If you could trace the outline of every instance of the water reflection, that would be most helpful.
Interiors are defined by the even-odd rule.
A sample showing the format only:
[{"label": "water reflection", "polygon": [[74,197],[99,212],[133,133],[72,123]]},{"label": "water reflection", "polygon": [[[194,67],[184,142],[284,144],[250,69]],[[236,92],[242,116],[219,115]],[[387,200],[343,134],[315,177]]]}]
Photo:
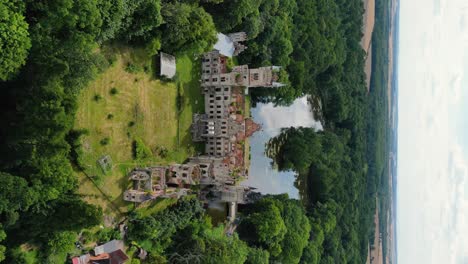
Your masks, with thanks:
[{"label": "water reflection", "polygon": [[251,109],[252,116],[256,122],[262,125],[262,131],[257,132],[250,138],[251,152],[251,163],[249,171],[249,179],[241,183],[244,185],[255,187],[262,193],[269,194],[275,194],[288,193],[291,198],[299,199],[299,190],[294,186],[295,178],[295,173],[291,171],[284,172],[280,172],[271,165],[272,160],[265,156],[265,144],[271,138],[279,134],[282,128],[293,127],[313,127],[319,130],[323,129],[321,123],[315,120],[311,110],[311,106],[306,97],[302,97],[295,100],[292,105],[285,107],[275,107],[272,103],[264,104],[259,103],[256,107]]}]

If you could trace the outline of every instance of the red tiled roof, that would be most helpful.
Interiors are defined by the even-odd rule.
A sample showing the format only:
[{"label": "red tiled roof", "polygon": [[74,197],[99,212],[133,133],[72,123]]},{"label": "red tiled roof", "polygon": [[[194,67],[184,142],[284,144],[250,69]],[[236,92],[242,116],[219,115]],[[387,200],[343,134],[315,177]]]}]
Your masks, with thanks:
[{"label": "red tiled roof", "polygon": [[128,257],[123,251],[119,249],[120,250],[115,251],[111,253],[110,254],[110,263],[113,264],[121,264],[125,263],[128,259]]}]

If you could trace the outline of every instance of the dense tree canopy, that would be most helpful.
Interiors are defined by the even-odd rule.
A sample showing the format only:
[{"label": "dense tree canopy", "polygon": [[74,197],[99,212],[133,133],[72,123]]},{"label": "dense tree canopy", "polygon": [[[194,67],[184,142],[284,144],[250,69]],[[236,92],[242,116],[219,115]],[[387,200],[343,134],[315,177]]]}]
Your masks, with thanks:
[{"label": "dense tree canopy", "polygon": [[137,213],[131,216],[131,220],[129,224],[129,239],[137,242],[148,250],[158,254],[161,254],[171,243],[172,236],[177,232],[187,227],[192,222],[201,221],[203,210],[199,201],[192,198],[190,199],[181,199],[177,204],[162,212],[149,217],[141,215]]},{"label": "dense tree canopy", "polygon": [[143,247],[151,253],[172,263],[200,262],[204,263],[268,263],[274,261],[285,263],[298,263],[309,240],[310,225],[304,209],[299,201],[289,199],[286,195],[280,196],[268,196],[249,206],[242,213],[246,215],[239,227],[239,237],[236,233],[231,236],[226,235],[224,226],[213,227],[209,218],[206,218],[198,200],[190,198],[180,200],[176,204],[150,216],[145,216],[138,212],[131,215],[128,232],[128,238]]},{"label": "dense tree canopy", "polygon": [[[6,248],[5,246],[0,244],[0,262],[2,262],[5,258],[5,254]],[[0,223],[0,242],[1,242],[6,239],[6,234],[3,229],[3,227]]]},{"label": "dense tree canopy", "polygon": [[[300,203],[283,196],[267,197],[245,209],[238,235],[226,236],[222,225],[214,228],[196,199],[185,199],[155,215],[146,216],[136,213],[129,216],[129,238],[150,252],[149,263],[198,261],[205,263],[362,263],[373,209],[373,198],[384,167],[384,158],[381,154],[385,120],[382,108],[383,89],[370,95],[373,101],[369,105],[364,86],[363,62],[364,54],[360,46],[363,7],[361,0],[137,0],[27,1],[5,0],[0,3],[0,111],[0,191],[0,243],[0,260],[6,256],[8,263],[26,263],[25,257],[19,246],[27,242],[42,249],[38,259],[45,264],[63,260],[79,230],[101,223],[101,210],[82,201],[75,193],[78,182],[71,163],[77,161],[70,149],[75,112],[77,107],[77,95],[86,85],[111,63],[100,52],[101,46],[116,42],[126,45],[145,47],[149,55],[156,55],[160,48],[167,52],[194,55],[210,49],[216,40],[216,32],[246,31],[248,35],[247,48],[238,59],[253,66],[282,65],[281,81],[289,85],[278,89],[255,89],[253,100],[288,104],[298,97],[306,94],[321,104],[321,120],[326,131],[317,133],[311,129],[289,129],[269,143],[269,152],[281,169],[298,171],[305,210]],[[376,29],[375,49],[384,46],[383,25]],[[385,82],[385,73],[376,71],[373,83]],[[382,56],[377,56],[375,66],[384,64]],[[377,120],[379,128],[367,120]]]},{"label": "dense tree canopy", "polygon": [[161,9],[161,5],[160,0],[146,0],[142,1],[128,1],[127,8],[133,9],[132,13],[125,22],[126,26],[124,37],[129,40],[144,41],[148,42],[150,40],[156,37],[158,28],[162,22]]},{"label": "dense tree canopy", "polygon": [[31,42],[29,37],[28,26],[23,14],[24,10],[24,4],[20,1],[12,0],[0,1],[0,80],[7,80],[17,72],[22,65],[24,65],[28,54],[28,51],[31,46]]},{"label": "dense tree canopy", "polygon": [[311,239],[305,249],[301,259],[305,263],[320,263],[327,261],[334,263],[360,263],[365,259],[367,239],[372,221],[372,196],[367,196],[366,174],[365,165],[362,158],[365,152],[355,152],[353,148],[355,143],[347,132],[343,130],[338,133],[329,131],[317,132],[309,128],[290,128],[269,142],[269,153],[276,161],[280,169],[292,169],[298,172],[302,183],[303,199],[307,206],[311,229]]},{"label": "dense tree canopy", "polygon": [[245,240],[249,245],[255,248],[251,250],[248,260],[254,263],[252,259],[260,259],[260,264],[262,260],[269,257],[270,261],[284,263],[299,263],[304,249],[308,245],[310,228],[309,220],[301,203],[296,200],[288,199],[287,195],[280,195],[278,196],[268,196],[253,204],[247,207],[243,213],[246,215],[239,227],[239,232],[241,239]]},{"label": "dense tree canopy", "polygon": [[162,13],[165,23],[162,27],[162,38],[163,46],[169,51],[173,52],[183,50],[187,51],[188,50],[195,53],[199,53],[210,50],[216,41],[216,30],[211,16],[202,8],[195,5],[184,4],[176,2],[177,3],[169,3],[165,4]]},{"label": "dense tree canopy", "polygon": [[138,213],[131,215],[128,232],[128,239],[136,242],[147,250],[152,254],[173,263],[192,263],[196,262],[205,263],[236,263],[241,264],[245,262],[249,253],[249,249],[244,241],[239,240],[238,235],[226,236],[223,225],[213,228],[210,219],[203,216],[203,210],[199,201],[193,198],[185,198],[178,201],[175,205],[153,215],[149,216],[144,216]]},{"label": "dense tree canopy", "polygon": [[[215,3],[215,5],[205,5],[208,11],[213,17],[216,23],[218,30],[224,32],[228,32],[232,31],[235,27],[242,23],[242,21],[253,14],[258,14],[258,9],[263,0],[231,0],[229,1],[224,1],[221,3]],[[211,4],[213,3],[211,0]]]},{"label": "dense tree canopy", "polygon": [[[5,196],[1,198],[2,203],[9,208],[1,212],[2,221],[6,220],[7,245],[11,248],[8,261],[14,263],[12,257],[22,255],[14,250],[19,244],[26,242],[46,245],[52,234],[57,232],[74,231],[97,224],[101,221],[101,211],[77,198],[73,194],[77,186],[77,180],[69,160],[69,147],[66,136],[73,124],[74,113],[76,106],[76,95],[98,71],[105,63],[102,58],[93,52],[97,46],[95,40],[99,33],[102,22],[96,1],[60,1],[50,2],[26,1],[26,20],[29,24],[29,30],[32,46],[27,62],[20,74],[14,81],[0,82],[0,86],[4,92],[1,101],[1,118],[4,123],[0,129],[1,153],[0,170],[6,172],[0,175],[4,190],[1,195],[8,195],[17,199],[4,203]],[[76,212],[84,213],[77,217]]]},{"label": "dense tree canopy", "polygon": [[250,248],[249,251],[249,253],[247,257],[246,264],[268,264],[269,262],[270,255],[268,251],[258,248]]},{"label": "dense tree canopy", "polygon": [[254,211],[246,217],[240,229],[241,238],[249,242],[253,245],[264,248],[269,251],[272,256],[277,256],[282,252],[281,243],[286,233],[286,227],[281,215],[280,209],[270,200],[263,200],[256,204]]}]

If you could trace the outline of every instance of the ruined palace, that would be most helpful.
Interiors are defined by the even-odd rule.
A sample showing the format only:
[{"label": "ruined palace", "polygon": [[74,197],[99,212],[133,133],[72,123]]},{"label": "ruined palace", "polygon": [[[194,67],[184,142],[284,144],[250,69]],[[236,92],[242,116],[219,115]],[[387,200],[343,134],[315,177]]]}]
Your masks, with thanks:
[{"label": "ruined palace", "polygon": [[218,40],[213,50],[202,55],[201,62],[201,91],[204,95],[204,114],[194,114],[191,130],[193,141],[205,143],[205,152],[198,156],[191,157],[187,163],[168,166],[160,166],[135,170],[130,174],[130,178],[133,182],[133,188],[125,192],[124,197],[125,201],[142,202],[159,197],[178,197],[190,192],[191,186],[196,185],[201,187],[200,198],[205,199],[207,193],[219,200],[232,203],[245,203],[249,201],[248,194],[252,188],[237,186],[238,182],[248,177],[248,147],[245,143],[246,139],[259,130],[260,126],[247,116],[245,105],[245,96],[249,88],[262,87],[278,87],[283,85],[278,82],[279,67],[272,66],[250,69],[247,65],[229,66],[230,57],[235,56],[248,48],[241,43],[248,38],[244,32],[228,34],[218,34]]}]

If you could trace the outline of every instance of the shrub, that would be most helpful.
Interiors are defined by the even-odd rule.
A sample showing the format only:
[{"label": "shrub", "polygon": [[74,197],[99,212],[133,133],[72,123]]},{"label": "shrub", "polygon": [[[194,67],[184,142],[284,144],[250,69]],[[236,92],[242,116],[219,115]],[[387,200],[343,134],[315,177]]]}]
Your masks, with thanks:
[{"label": "shrub", "polygon": [[111,95],[115,95],[118,94],[118,89],[114,87],[112,89],[111,87],[110,93]]},{"label": "shrub", "polygon": [[94,241],[95,239],[95,234],[89,230],[85,230],[82,232],[81,239],[82,244],[87,244]]},{"label": "shrub", "polygon": [[83,152],[81,141],[81,137],[89,134],[89,131],[85,129],[82,129],[78,130],[72,130],[67,134],[66,139],[71,148],[69,153],[69,157],[70,161],[80,169],[84,169],[84,164],[82,160]]},{"label": "shrub", "polygon": [[226,67],[228,72],[231,72],[235,65],[234,61],[233,59],[228,57],[226,63]]},{"label": "shrub", "polygon": [[[102,186],[103,182],[103,175],[100,173],[97,174],[93,176],[91,176],[92,181],[97,185],[100,186]],[[103,170],[104,174],[105,173],[107,172]]]},{"label": "shrub", "polygon": [[169,152],[166,147],[162,146],[161,147],[157,147],[154,149],[157,154],[162,158],[166,158]]},{"label": "shrub", "polygon": [[107,119],[109,120],[113,119],[114,115],[110,113],[110,114],[107,115]]},{"label": "shrub", "polygon": [[129,73],[137,73],[142,71],[141,67],[139,67],[139,66],[129,62],[126,67],[125,70],[126,71]]},{"label": "shrub", "polygon": [[135,123],[134,121],[131,121],[128,123],[128,127],[132,127],[136,124]]},{"label": "shrub", "polygon": [[102,96],[98,94],[95,94],[93,98],[94,101],[98,102],[102,100]]},{"label": "shrub", "polygon": [[107,60],[109,65],[110,66],[114,65],[117,60],[117,58],[115,54],[116,53],[111,53],[111,54],[107,56]]},{"label": "shrub", "polygon": [[133,153],[134,159],[141,160],[152,156],[152,152],[151,151],[144,143],[140,138],[136,138],[133,143]]},{"label": "shrub", "polygon": [[157,54],[161,47],[161,43],[159,39],[158,38],[154,38],[147,44],[146,49],[146,50],[149,56],[153,56]]},{"label": "shrub", "polygon": [[100,144],[103,146],[108,145],[110,142],[110,138],[108,137],[101,139]]},{"label": "shrub", "polygon": [[167,83],[172,82],[172,81],[177,79],[177,73],[172,79],[167,77],[163,75],[158,76],[160,81],[163,83]]},{"label": "shrub", "polygon": [[178,113],[181,113],[183,109],[184,103],[185,98],[182,95],[178,94],[176,98],[176,106]]},{"label": "shrub", "polygon": [[98,242],[103,243],[107,242],[114,239],[120,239],[120,232],[118,229],[110,228],[102,228],[104,229],[100,229],[96,234],[96,238]]}]

